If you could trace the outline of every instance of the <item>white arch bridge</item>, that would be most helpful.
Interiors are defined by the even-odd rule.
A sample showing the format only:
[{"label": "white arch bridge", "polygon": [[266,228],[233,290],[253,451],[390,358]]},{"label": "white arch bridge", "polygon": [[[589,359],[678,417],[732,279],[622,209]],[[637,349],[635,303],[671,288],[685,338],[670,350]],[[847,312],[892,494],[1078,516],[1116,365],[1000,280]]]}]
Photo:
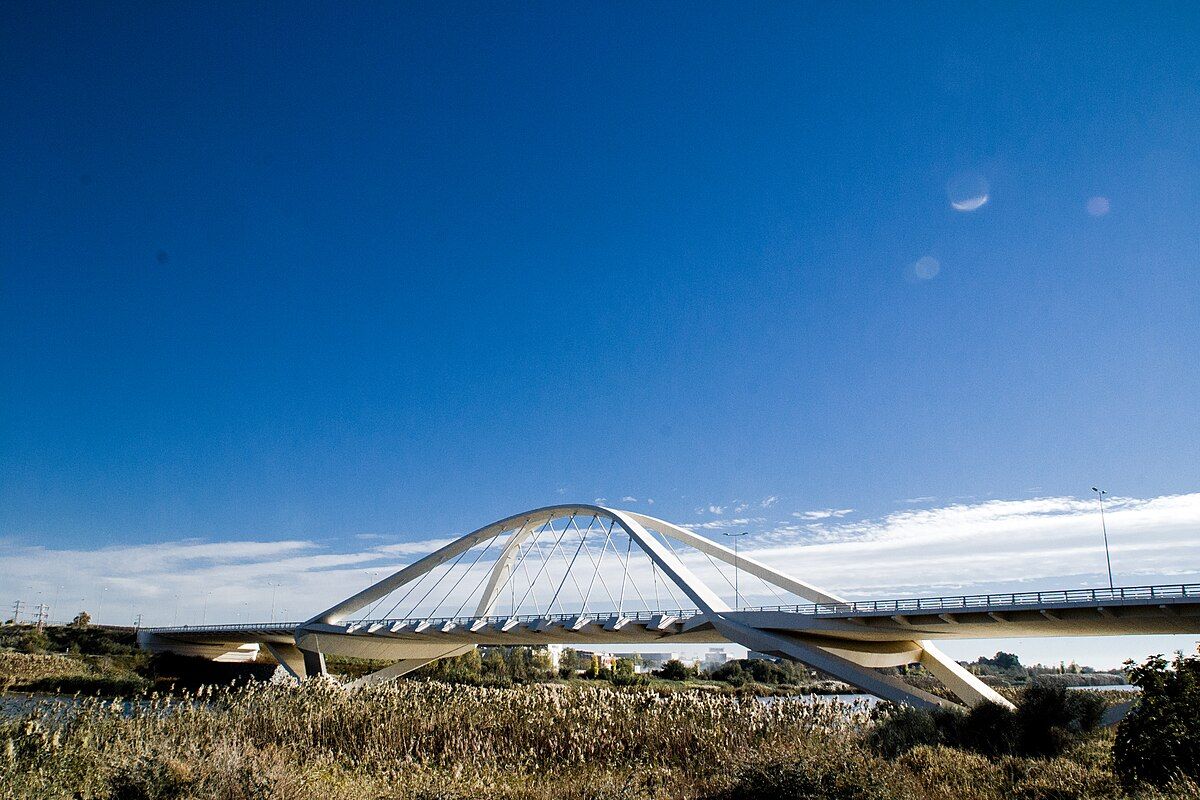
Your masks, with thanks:
[{"label": "white arch bridge", "polygon": [[920,663],[965,704],[1007,701],[935,647],[933,639],[1200,633],[1200,584],[851,602],[676,525],[646,515],[589,504],[549,506],[508,517],[451,542],[304,622],[146,628],[138,634],[143,648],[220,659],[265,646],[296,679],[325,672],[324,654],[393,661],[391,665],[361,680],[371,682],[397,677],[438,659],[462,654],[480,645],[618,645],[660,643],[733,643],[808,665],[885,699],[922,706],[948,703],[878,669]]}]

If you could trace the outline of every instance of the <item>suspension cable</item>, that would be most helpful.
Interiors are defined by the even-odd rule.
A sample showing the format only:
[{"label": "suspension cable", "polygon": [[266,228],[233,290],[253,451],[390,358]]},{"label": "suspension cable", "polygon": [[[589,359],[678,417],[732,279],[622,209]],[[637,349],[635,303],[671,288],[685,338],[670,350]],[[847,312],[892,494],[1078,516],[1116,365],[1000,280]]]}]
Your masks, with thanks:
[{"label": "suspension cable", "polygon": [[[566,572],[552,596],[548,606],[547,615],[553,614],[554,605],[573,568],[575,562],[583,548],[587,534],[596,520],[594,515],[592,520],[589,524],[587,531],[581,531],[580,543],[571,559],[568,563]],[[573,526],[579,532],[578,526],[574,524],[574,516],[569,520],[569,526]]]}]

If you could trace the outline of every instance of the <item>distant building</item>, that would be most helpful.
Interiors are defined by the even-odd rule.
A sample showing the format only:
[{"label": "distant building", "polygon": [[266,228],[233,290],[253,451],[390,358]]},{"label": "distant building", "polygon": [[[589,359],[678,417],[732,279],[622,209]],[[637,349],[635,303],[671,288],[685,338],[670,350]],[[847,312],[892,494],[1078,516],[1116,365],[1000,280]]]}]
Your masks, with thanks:
[{"label": "distant building", "polygon": [[700,667],[704,670],[712,670],[724,664],[731,659],[729,655],[723,648],[709,648],[700,659]]}]

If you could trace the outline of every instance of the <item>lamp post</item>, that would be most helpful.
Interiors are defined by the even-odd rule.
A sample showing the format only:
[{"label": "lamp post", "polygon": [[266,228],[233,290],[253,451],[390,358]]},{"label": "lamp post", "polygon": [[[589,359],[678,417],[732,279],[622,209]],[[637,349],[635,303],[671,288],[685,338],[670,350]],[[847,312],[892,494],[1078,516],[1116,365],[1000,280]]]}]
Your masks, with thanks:
[{"label": "lamp post", "polygon": [[735,571],[735,611],[740,610],[740,584],[739,575],[740,571],[739,560],[739,550],[738,545],[740,538],[748,535],[749,531],[745,531],[738,533],[734,533],[728,532],[723,535],[732,537],[734,541],[735,557],[734,561]]},{"label": "lamp post", "polygon": [[1110,588],[1110,593],[1114,587],[1109,550],[1104,512],[1104,496],[1108,493],[1097,487],[1092,487],[1092,491],[1097,494],[1099,502],[1102,527],[1102,531],[1104,542],[1107,568]]}]

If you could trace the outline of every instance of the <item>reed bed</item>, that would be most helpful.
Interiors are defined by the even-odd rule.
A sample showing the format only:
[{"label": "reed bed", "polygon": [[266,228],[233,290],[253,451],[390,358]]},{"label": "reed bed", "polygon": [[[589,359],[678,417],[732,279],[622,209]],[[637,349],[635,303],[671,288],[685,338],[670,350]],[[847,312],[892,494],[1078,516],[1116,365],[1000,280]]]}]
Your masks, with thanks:
[{"label": "reed bed", "polygon": [[772,703],[722,694],[543,685],[503,689],[407,681],[350,691],[331,682],[313,681],[300,686],[261,683],[125,702],[81,697],[71,704],[50,700],[0,724],[0,798],[20,798],[218,798],[226,800],[325,798],[339,800],[506,798],[513,800],[652,798],[832,798],[836,800],[903,800],[919,798],[1059,800],[1122,797],[1107,765],[1109,741],[1100,737],[1067,759],[993,761],[943,748],[921,748],[891,762],[874,755],[863,743],[871,718],[864,706],[786,701]]}]

